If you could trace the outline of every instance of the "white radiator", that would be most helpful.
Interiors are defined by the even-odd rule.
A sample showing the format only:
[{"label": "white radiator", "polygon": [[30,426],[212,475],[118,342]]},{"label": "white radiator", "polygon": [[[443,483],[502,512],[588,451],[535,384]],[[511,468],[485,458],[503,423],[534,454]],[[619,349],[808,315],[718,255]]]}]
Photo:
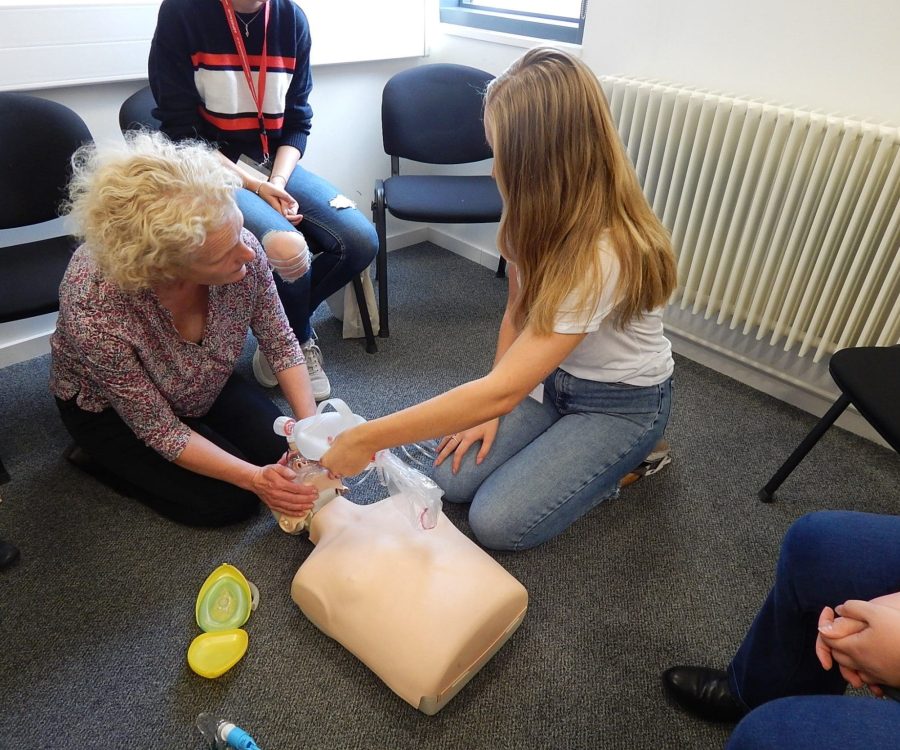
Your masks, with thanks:
[{"label": "white radiator", "polygon": [[850,346],[895,344],[900,340],[900,129],[645,81],[613,77],[601,77],[615,121],[648,200],[671,234],[678,258],[679,286],[671,304],[726,326],[802,357],[811,351],[815,362],[839,349]]}]

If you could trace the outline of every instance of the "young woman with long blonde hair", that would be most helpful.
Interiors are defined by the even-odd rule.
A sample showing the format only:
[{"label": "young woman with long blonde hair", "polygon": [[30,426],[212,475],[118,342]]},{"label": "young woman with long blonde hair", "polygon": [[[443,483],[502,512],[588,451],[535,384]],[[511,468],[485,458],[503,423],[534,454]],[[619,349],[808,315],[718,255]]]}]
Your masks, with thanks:
[{"label": "young woman with long blonde hair", "polygon": [[601,501],[617,495],[620,481],[644,460],[663,436],[671,406],[672,347],[663,334],[662,309],[676,285],[676,264],[668,235],[647,204],[619,139],[599,82],[586,64],[557,49],[537,48],[526,53],[490,84],[485,96],[485,130],[494,152],[494,172],[505,205],[497,242],[510,267],[508,304],[500,327],[494,367],[489,374],[416,406],[367,423],[340,435],[322,461],[336,475],[360,472],[376,450],[441,435],[435,478],[450,502],[470,502],[469,523],[480,542],[489,548],[514,550],[533,547],[557,535]]}]

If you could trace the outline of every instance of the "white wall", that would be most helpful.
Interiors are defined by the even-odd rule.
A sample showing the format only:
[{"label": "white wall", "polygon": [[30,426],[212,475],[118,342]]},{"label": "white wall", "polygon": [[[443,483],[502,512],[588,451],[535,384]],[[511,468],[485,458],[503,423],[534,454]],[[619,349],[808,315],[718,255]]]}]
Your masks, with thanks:
[{"label": "white wall", "polygon": [[[900,122],[900,98],[896,94],[896,83],[900,78],[900,56],[895,36],[900,28],[900,4],[893,0],[866,0],[865,4],[834,0],[762,0],[741,6],[716,0],[683,0],[677,4],[643,0],[615,3],[591,0],[582,56],[597,72],[660,78],[684,84],[788,103],[804,108],[843,112],[878,121]],[[458,62],[498,73],[520,54],[523,47],[446,35],[437,21],[437,2],[433,2],[428,25],[429,58],[323,66],[313,69],[316,83],[312,100],[316,113],[305,165],[327,177],[368,212],[374,178],[388,174],[390,164],[380,145],[380,94],[384,83],[396,70],[424,62]],[[118,138],[117,112],[119,105],[142,81],[35,91],[39,95],[60,101],[82,114],[97,139]],[[489,265],[488,255],[495,254],[495,225],[465,226],[436,226],[437,236],[451,249],[477,254]],[[0,366],[10,361],[2,347],[16,336],[0,325]],[[388,234],[402,234],[417,226],[389,219]],[[487,162],[478,167],[485,174],[490,168]]]},{"label": "white wall", "polygon": [[[421,58],[321,66],[313,69],[315,86],[310,100],[314,110],[313,129],[303,166],[331,180],[369,216],[375,178],[389,175],[390,163],[381,144],[380,111],[381,91],[388,78],[396,72],[418,62]],[[131,93],[145,85],[146,81],[137,81],[36,90],[29,93],[63,103],[81,115],[98,143],[121,140],[118,122],[118,111],[121,104]],[[53,330],[55,316],[46,316],[41,319],[0,324],[0,368],[47,352],[46,336]],[[37,238],[36,234],[0,233],[0,245]],[[390,228],[392,233],[404,232],[409,225],[396,221]]]},{"label": "white wall", "polygon": [[[608,74],[663,79],[689,87],[706,89],[864,119],[900,124],[900,96],[896,95],[900,73],[900,3],[895,0],[867,0],[856,4],[845,0],[763,0],[742,4],[712,0],[683,0],[673,3],[645,0],[621,2],[590,0],[581,57],[600,75]],[[430,19],[431,61],[467,64],[497,73],[522,53],[523,48],[443,34],[435,16]],[[493,226],[444,226],[437,228],[450,237],[496,254]]]},{"label": "white wall", "polygon": [[[642,0],[619,2],[590,0],[581,57],[600,75],[613,74],[666,80],[682,85],[870,120],[900,124],[900,97],[896,93],[900,72],[900,47],[896,41],[900,23],[900,4],[894,0],[867,0],[861,4],[837,0],[764,0],[740,5],[719,0],[682,0],[676,3]],[[677,351],[754,387],[816,414],[823,414],[835,389],[825,366],[810,366],[809,361],[784,363],[775,351],[772,362],[763,363],[729,347],[712,347],[704,337],[677,336],[669,320],[669,332]],[[497,73],[521,53],[522,49],[479,40],[432,34],[431,61],[466,63]],[[472,245],[484,255],[495,250],[494,227],[442,226],[440,241],[447,247]],[[839,425],[882,443],[868,424],[855,413],[846,412]],[[477,255],[470,246],[468,257]]]},{"label": "white wall", "polygon": [[900,4],[894,0],[761,0],[739,3],[716,0],[682,0],[672,3],[644,0],[614,3],[590,0],[584,46],[584,59],[599,73],[667,79],[682,84],[823,111],[900,124],[900,96],[896,95],[900,74]]},{"label": "white wall", "polygon": [[[323,66],[314,68],[314,89],[310,99],[314,110],[313,129],[303,161],[304,166],[334,182],[366,212],[371,201],[375,177],[389,173],[389,159],[383,152],[380,127],[380,106],[381,92],[385,82],[392,74],[416,62],[416,58],[398,60]],[[147,84],[145,80],[138,81],[40,90],[30,93],[65,104],[81,115],[97,141],[121,140],[117,117],[119,106],[131,93]]]},{"label": "white wall", "polygon": [[[159,0],[0,0],[0,90],[11,91],[133,80],[146,75],[146,62],[159,11]],[[326,2],[303,2],[315,38],[311,58],[313,65],[392,59],[423,55],[424,14],[431,0],[393,0],[388,4],[359,0],[330,0]],[[347,18],[354,18],[354,25],[347,26]]]}]

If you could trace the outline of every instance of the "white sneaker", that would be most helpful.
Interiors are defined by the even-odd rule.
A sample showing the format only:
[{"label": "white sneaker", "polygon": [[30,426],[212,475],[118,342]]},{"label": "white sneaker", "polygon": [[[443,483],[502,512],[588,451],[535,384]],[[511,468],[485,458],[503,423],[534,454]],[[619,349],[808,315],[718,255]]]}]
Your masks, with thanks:
[{"label": "white sneaker", "polygon": [[643,477],[652,475],[660,471],[672,462],[672,458],[670,446],[667,440],[661,438],[655,445],[651,452],[640,465],[624,476],[619,483],[619,487],[622,488],[629,486]]},{"label": "white sneaker", "polygon": [[330,382],[323,368],[323,356],[321,350],[315,342],[314,338],[311,338],[300,346],[305,357],[312,389],[312,395],[317,402],[328,398],[331,393],[331,387]]},{"label": "white sneaker", "polygon": [[257,347],[252,360],[252,370],[255,377],[259,384],[265,387],[270,388],[275,387],[278,383],[276,376],[267,360],[258,347]]}]

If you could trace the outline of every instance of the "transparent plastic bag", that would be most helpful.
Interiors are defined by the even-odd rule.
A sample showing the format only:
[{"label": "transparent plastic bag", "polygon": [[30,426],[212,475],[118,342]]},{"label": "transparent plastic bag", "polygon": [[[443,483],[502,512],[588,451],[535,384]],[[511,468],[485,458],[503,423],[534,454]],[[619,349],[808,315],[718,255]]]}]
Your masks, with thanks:
[{"label": "transparent plastic bag", "polygon": [[[318,462],[336,435],[365,421],[357,415],[340,398],[321,402],[315,415],[297,422],[287,417],[279,417],[272,426],[276,434],[286,437],[289,448],[288,464],[297,474],[296,482],[311,483],[323,490],[334,490],[327,494],[323,492],[311,512],[299,517],[292,517],[273,511],[280,527],[287,533],[297,534],[307,529],[315,512],[337,494],[343,494],[347,489],[339,480],[330,478],[328,472]],[[374,469],[381,484],[387,487],[390,495],[402,495],[406,500],[402,507],[414,528],[428,530],[436,527],[442,508],[441,498],[444,493],[430,478],[387,449],[377,452],[374,461],[357,484],[363,482]],[[427,457],[433,457],[427,449],[418,444],[413,446]],[[411,461],[416,460],[405,447],[400,448]],[[330,405],[335,411],[325,411]]]},{"label": "transparent plastic bag", "polygon": [[415,528],[426,530],[433,529],[437,525],[442,507],[441,499],[443,492],[435,482],[388,450],[382,450],[376,454],[374,463],[380,482],[387,487],[391,495],[402,495],[408,500],[404,505],[407,511],[407,517]]}]

